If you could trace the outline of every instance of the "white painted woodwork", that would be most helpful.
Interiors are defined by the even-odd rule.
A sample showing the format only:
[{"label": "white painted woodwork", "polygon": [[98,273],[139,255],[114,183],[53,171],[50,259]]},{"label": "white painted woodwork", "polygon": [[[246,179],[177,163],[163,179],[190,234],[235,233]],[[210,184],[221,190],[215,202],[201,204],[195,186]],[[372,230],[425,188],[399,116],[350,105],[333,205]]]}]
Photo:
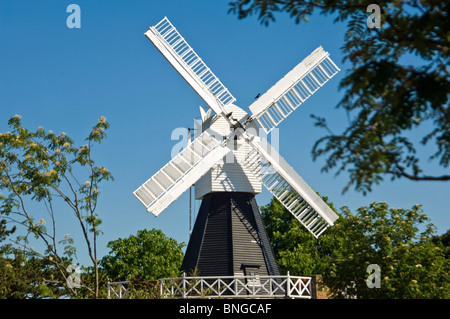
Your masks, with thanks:
[{"label": "white painted woodwork", "polygon": [[249,106],[252,116],[264,130],[267,134],[296,109],[339,71],[339,69],[329,57],[329,53],[320,46],[289,72],[257,100]]},{"label": "white painted woodwork", "polygon": [[[212,167],[210,171],[201,178],[195,185],[195,198],[200,199],[206,194],[213,192],[223,192],[227,191],[234,192],[246,192],[256,194],[261,192],[261,183],[257,174],[250,172],[243,162],[246,156],[250,152],[251,147],[242,136],[237,137],[236,146],[233,135],[229,140],[228,147],[232,150],[227,157],[221,159]],[[210,130],[224,137],[229,137],[233,132],[228,121],[222,116],[215,115],[203,121],[202,130]],[[232,113],[231,117],[240,122],[244,122],[248,115],[245,111],[233,104],[227,106],[227,111]],[[247,125],[246,129],[254,134],[258,135],[258,128],[254,122]]]},{"label": "white painted woodwork", "polygon": [[[294,216],[298,220],[317,238],[329,227],[333,225],[338,216],[323,200],[295,171],[278,153],[267,141],[258,137],[250,138],[250,143],[254,148],[248,156],[247,165],[249,169],[261,170],[260,179],[265,186]],[[263,160],[258,161],[258,157]]]},{"label": "white painted woodwork", "polygon": [[200,96],[216,114],[220,114],[224,112],[227,105],[232,103],[236,100],[227,89],[189,45],[166,17],[157,24],[149,29],[145,34],[148,38],[163,55]]},{"label": "white painted woodwork", "polygon": [[199,179],[203,175],[209,171],[211,167],[215,164],[230,151],[227,147],[222,145],[222,141],[215,138],[207,132],[204,132],[178,154],[167,164],[137,189],[134,194],[144,205],[148,211],[157,216]]}]

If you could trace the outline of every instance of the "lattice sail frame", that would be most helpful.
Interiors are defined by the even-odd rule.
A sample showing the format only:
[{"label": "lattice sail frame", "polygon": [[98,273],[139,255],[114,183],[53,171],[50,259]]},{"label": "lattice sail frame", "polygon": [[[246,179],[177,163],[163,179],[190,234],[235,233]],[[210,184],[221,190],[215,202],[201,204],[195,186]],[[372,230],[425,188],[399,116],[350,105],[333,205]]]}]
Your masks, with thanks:
[{"label": "lattice sail frame", "polygon": [[245,160],[245,163],[249,169],[256,172],[260,170],[260,177],[261,181],[264,185],[280,202],[305,228],[317,238],[329,227],[333,225],[338,216],[323,200],[295,171],[278,153],[266,140],[255,137],[250,142],[253,148],[248,154]]},{"label": "lattice sail frame", "polygon": [[181,35],[165,16],[159,23],[149,29],[145,34],[175,68],[214,111],[217,114],[226,113],[226,106],[232,103],[236,100],[218,78],[203,61]]},{"label": "lattice sail frame", "polygon": [[134,194],[148,210],[150,212],[157,216],[192,185],[214,165],[231,151],[225,144],[221,137],[219,138],[207,131],[205,131],[187,146],[162,168],[137,189]]},{"label": "lattice sail frame", "polygon": [[340,70],[330,58],[328,53],[320,46],[289,72],[249,107],[252,113],[252,118],[268,133],[272,130],[312,95],[329,80]]}]

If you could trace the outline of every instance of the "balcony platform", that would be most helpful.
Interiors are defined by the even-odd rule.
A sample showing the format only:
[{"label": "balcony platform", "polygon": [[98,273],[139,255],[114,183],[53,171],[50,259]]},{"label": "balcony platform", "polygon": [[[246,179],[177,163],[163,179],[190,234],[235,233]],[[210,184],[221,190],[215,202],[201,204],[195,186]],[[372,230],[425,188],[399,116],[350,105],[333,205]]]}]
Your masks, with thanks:
[{"label": "balcony platform", "polygon": [[[174,278],[166,278],[158,280],[157,283],[159,290],[159,298],[176,299],[230,299],[234,298],[241,299],[313,299],[312,277],[294,276],[288,275],[284,276],[253,276],[191,277],[186,276]],[[118,299],[128,298],[127,282],[110,282],[108,285],[108,299]]]}]

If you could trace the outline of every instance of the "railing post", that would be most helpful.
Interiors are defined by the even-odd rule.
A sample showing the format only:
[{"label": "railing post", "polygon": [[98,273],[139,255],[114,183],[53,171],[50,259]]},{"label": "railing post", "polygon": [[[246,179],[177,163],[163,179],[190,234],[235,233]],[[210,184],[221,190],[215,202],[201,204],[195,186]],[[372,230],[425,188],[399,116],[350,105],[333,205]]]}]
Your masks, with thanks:
[{"label": "railing post", "polygon": [[109,300],[111,296],[110,295],[110,283],[108,280],[107,287],[107,297]]},{"label": "railing post", "polygon": [[182,294],[184,300],[186,297],[186,285],[185,272],[183,272],[182,287]]},{"label": "railing post", "polygon": [[288,297],[290,297],[290,285],[291,287],[290,280],[290,274],[288,270],[286,280],[286,297],[290,298]]},{"label": "railing post", "polygon": [[273,279],[271,276],[269,279],[269,295],[272,296],[273,294]]},{"label": "railing post", "polygon": [[310,299],[313,299],[313,287],[312,276],[309,280],[309,285],[308,283],[309,287],[308,288]]}]

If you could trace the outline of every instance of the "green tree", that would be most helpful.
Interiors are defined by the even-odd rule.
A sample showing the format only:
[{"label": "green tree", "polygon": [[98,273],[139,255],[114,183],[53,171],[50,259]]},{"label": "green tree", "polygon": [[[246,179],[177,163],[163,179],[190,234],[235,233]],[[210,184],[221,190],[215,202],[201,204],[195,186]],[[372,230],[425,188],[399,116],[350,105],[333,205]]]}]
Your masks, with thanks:
[{"label": "green tree", "polygon": [[450,255],[450,228],[447,232],[439,236],[434,236],[432,239],[433,243],[434,243],[443,247],[444,249],[446,258],[448,258]]},{"label": "green tree", "polygon": [[95,287],[98,281],[98,294],[97,298],[102,299],[106,299],[108,296],[108,274],[102,269],[100,265],[100,261],[98,261],[98,267],[97,272],[93,266],[80,266],[79,272],[80,276],[80,280],[82,284],[77,290],[77,294],[72,294],[70,297],[73,299],[88,299],[92,298],[92,291],[90,287]]},{"label": "green tree", "polygon": [[[331,255],[332,241],[328,240],[329,236],[329,229],[317,239],[305,229],[303,225],[297,220],[292,215],[276,198],[272,198],[271,202],[267,205],[261,208],[262,218],[272,245],[276,259],[282,274],[287,274],[288,270],[291,274],[296,274],[308,276],[315,274],[325,274],[329,266],[328,261],[322,257]],[[339,214],[332,203],[328,203],[327,198],[323,198],[335,212]]]},{"label": "green tree", "polygon": [[[356,294],[358,298],[450,298],[450,285],[448,281],[450,270],[449,260],[445,256],[445,247],[441,242],[433,243],[435,228],[431,223],[425,224],[430,220],[422,211],[420,204],[408,209],[389,208],[386,203],[374,203],[367,207],[360,207],[353,215],[347,207],[343,207],[339,219],[316,240],[281,205],[275,198],[271,203],[262,208],[262,215],[278,261],[282,272],[302,275],[323,274],[323,282],[329,287],[331,295],[336,298],[346,297],[343,293]],[[367,281],[370,274],[367,269],[370,264],[378,265],[380,269],[380,288],[368,288]]]},{"label": "green tree", "polygon": [[[341,222],[334,230],[334,235],[339,239],[339,248],[332,256],[333,261],[330,274],[327,279],[328,284],[336,293],[343,282],[355,281],[358,295],[364,298],[450,298],[450,285],[447,279],[450,269],[449,261],[445,258],[443,246],[434,244],[432,240],[435,229],[432,223],[424,224],[430,220],[423,212],[420,205],[416,205],[410,209],[400,209],[390,208],[384,203],[374,203],[367,207],[360,207],[354,215],[346,208],[342,209],[344,217]],[[367,268],[368,264],[377,264],[381,270],[381,289],[369,288],[364,280],[368,277]]]},{"label": "green tree", "polygon": [[[9,246],[4,246],[0,252],[0,299],[28,299],[57,298],[70,295],[70,291],[65,284],[65,279],[60,272],[48,258],[42,258],[38,255],[28,251],[14,248]],[[71,262],[66,259],[64,264],[68,266]]]},{"label": "green tree", "polygon": [[[68,216],[67,212],[72,213],[79,225],[88,250],[88,254],[94,266],[96,279],[94,287],[90,288],[93,295],[98,296],[97,238],[100,233],[99,227],[101,220],[96,212],[100,183],[113,178],[106,168],[97,166],[91,156],[93,147],[104,139],[109,124],[104,117],[100,118],[86,139],[87,144],[75,148],[73,140],[64,133],[57,135],[50,130],[46,131],[40,126],[35,132],[22,127],[21,117],[17,115],[8,120],[11,131],[0,134],[0,200],[0,215],[8,222],[23,228],[24,235],[18,236],[15,244],[31,252],[30,239],[34,238],[44,245],[44,252],[33,251],[41,257],[45,258],[55,266],[63,278],[67,278],[66,262],[76,255],[72,239],[68,233],[62,238],[58,238],[57,233],[56,214]],[[86,177],[81,174],[76,178],[79,171],[88,173]],[[67,210],[61,209],[61,203],[66,206]],[[63,252],[58,251],[62,245]],[[76,289],[71,290],[76,295]]]},{"label": "green tree", "polygon": [[116,240],[109,242],[107,246],[111,251],[101,259],[100,263],[101,267],[105,270],[109,278],[114,281],[147,280],[153,280],[170,277],[175,277],[179,275],[179,271],[184,255],[181,249],[186,245],[168,237],[160,230],[155,229],[149,230],[145,229],[137,232],[137,234],[124,239],[120,238]]},{"label": "green tree", "polygon": [[[357,191],[367,192],[385,177],[410,179],[416,181],[449,181],[450,176],[446,171],[438,172],[448,167],[450,162],[450,108],[449,104],[450,90],[450,32],[450,3],[446,1],[378,1],[381,11],[380,28],[368,28],[367,21],[372,12],[367,13],[367,7],[372,1],[362,2],[357,0],[341,1],[307,0],[237,0],[231,2],[229,11],[243,18],[255,13],[262,24],[268,25],[275,20],[277,12],[286,12],[298,23],[303,23],[314,13],[334,16],[334,22],[348,22],[342,48],[344,59],[350,63],[339,88],[346,90],[344,96],[337,106],[345,110],[349,118],[348,127],[341,133],[333,133],[324,118],[316,117],[316,125],[326,128],[330,134],[318,140],[312,150],[314,160],[326,155],[325,172],[335,168],[339,172],[348,171],[350,179],[344,190],[353,185]],[[432,172],[425,172],[418,158],[428,158],[437,165]]]}]

